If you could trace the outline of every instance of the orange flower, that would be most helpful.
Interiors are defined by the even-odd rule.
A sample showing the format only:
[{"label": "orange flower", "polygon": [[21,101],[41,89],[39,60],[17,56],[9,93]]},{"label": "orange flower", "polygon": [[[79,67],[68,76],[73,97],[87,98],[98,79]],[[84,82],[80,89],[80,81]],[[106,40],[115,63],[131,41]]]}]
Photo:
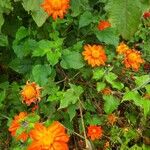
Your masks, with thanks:
[{"label": "orange flower", "polygon": [[17,137],[16,133],[17,129],[19,129],[21,126],[23,122],[27,116],[27,113],[25,112],[20,112],[19,115],[15,116],[13,122],[12,120],[11,124],[9,128],[9,132],[10,131],[12,136],[16,137],[17,140],[27,141],[25,140],[28,138],[28,134],[24,132],[23,132],[19,135]]},{"label": "orange flower", "polygon": [[99,45],[90,45],[88,44],[84,46],[84,50],[86,50],[82,52],[83,56],[84,56],[84,60],[87,60],[89,65],[93,66],[92,67],[96,66],[105,65],[105,63],[107,59],[107,57],[104,50],[103,46]]},{"label": "orange flower", "polygon": [[96,139],[100,139],[102,137],[102,133],[103,131],[101,127],[102,126],[91,125],[88,127],[88,131],[87,136],[91,138],[92,141]]},{"label": "orange flower", "polygon": [[116,114],[112,114],[108,115],[108,116],[107,120],[108,118],[108,123],[112,125],[114,125],[115,122],[116,124],[117,118],[115,115]]},{"label": "orange flower", "polygon": [[147,19],[150,18],[150,11],[148,11],[144,13],[143,16],[146,20]]},{"label": "orange flower", "polygon": [[55,21],[59,16],[61,19],[64,18],[64,14],[68,13],[67,12],[68,7],[69,9],[69,4],[70,0],[44,0],[44,3],[41,5],[43,9],[47,12],[49,16],[52,16]]},{"label": "orange flower", "polygon": [[123,42],[121,42],[117,48],[117,50],[116,51],[120,54],[124,54],[128,49],[129,51],[129,47]]},{"label": "orange flower", "polygon": [[106,88],[101,91],[104,95],[108,95],[112,94],[112,92],[110,88]]},{"label": "orange flower", "polygon": [[30,146],[29,145],[28,150],[69,150],[67,143],[69,139],[68,135],[65,133],[65,129],[59,122],[55,121],[54,123],[47,128],[40,123],[35,124],[35,128],[34,129],[30,131],[30,136],[32,140],[32,142]]},{"label": "orange flower", "polygon": [[32,103],[36,103],[36,102],[41,100],[40,95],[40,93],[41,87],[40,87],[33,82],[31,84],[28,80],[22,91],[21,92],[21,93],[23,100],[22,102],[25,102],[28,106]]},{"label": "orange flower", "polygon": [[140,64],[144,63],[144,61],[141,57],[141,53],[140,52],[133,49],[131,50],[132,49],[128,50],[127,50],[125,54],[125,57],[123,62],[124,62],[126,68],[131,68],[135,71],[138,71],[140,66]]},{"label": "orange flower", "polygon": [[109,21],[102,21],[104,20],[100,21],[98,25],[98,29],[101,31],[106,29],[107,28],[111,27],[111,25]]}]

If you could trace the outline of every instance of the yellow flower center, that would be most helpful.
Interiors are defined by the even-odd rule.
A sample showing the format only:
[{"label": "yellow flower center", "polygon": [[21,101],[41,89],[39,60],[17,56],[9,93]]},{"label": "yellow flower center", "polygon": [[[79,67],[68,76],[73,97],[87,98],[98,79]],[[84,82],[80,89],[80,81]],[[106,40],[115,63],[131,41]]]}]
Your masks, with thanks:
[{"label": "yellow flower center", "polygon": [[93,133],[96,133],[96,129],[93,129]]},{"label": "yellow flower center", "polygon": [[61,4],[62,4],[60,0],[50,0],[52,4],[52,7],[57,10],[58,8],[58,10],[61,9]]},{"label": "yellow flower center", "polygon": [[132,53],[128,55],[128,60],[132,62],[136,61],[137,59],[137,54],[136,53]]},{"label": "yellow flower center", "polygon": [[29,99],[30,99],[36,96],[36,92],[35,88],[31,85],[26,85],[23,91],[24,91],[24,95]]},{"label": "yellow flower center", "polygon": [[99,51],[98,50],[94,50],[92,51],[92,55],[94,58],[98,58],[100,55]]}]

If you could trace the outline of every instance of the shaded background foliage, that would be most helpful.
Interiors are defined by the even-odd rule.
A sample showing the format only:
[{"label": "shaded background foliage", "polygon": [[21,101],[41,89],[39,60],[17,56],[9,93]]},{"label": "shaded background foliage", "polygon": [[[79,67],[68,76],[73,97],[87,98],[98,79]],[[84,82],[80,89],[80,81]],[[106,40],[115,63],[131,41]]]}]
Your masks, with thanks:
[{"label": "shaded background foliage", "polygon": [[[21,111],[29,111],[33,106],[29,107],[21,103],[20,90],[27,80],[34,81],[43,87],[42,100],[39,106],[39,113],[43,121],[49,118],[52,120],[60,120],[66,127],[79,133],[82,131],[78,102],[80,97],[83,104],[83,109],[84,119],[86,126],[90,124],[105,125],[107,116],[115,111],[119,118],[117,125],[112,127],[109,126],[105,127],[106,134],[112,143],[112,147],[126,149],[129,147],[134,150],[138,147],[138,149],[148,149],[146,145],[150,144],[149,139],[149,121],[150,101],[142,99],[145,93],[150,93],[150,87],[148,83],[150,82],[149,69],[142,69],[138,72],[127,71],[125,75],[121,73],[123,67],[116,56],[116,48],[120,41],[124,40],[132,47],[137,49],[142,52],[147,63],[149,64],[150,52],[150,24],[149,20],[144,20],[142,16],[144,12],[150,9],[150,0],[136,0],[132,1],[124,0],[70,0],[70,8],[64,19],[58,19],[54,22],[40,6],[43,0],[13,0],[0,0],[0,92],[0,124],[1,128],[0,137],[0,148],[2,149],[10,147],[14,148],[17,144],[13,145],[6,125],[15,114]],[[108,65],[102,68],[100,67],[93,69],[87,66],[82,57],[83,45],[88,43],[93,44],[101,44],[105,45],[106,51],[108,58]],[[109,20],[112,26],[104,31],[99,31],[97,27],[99,20]],[[113,95],[106,96],[99,92],[107,86],[111,87],[115,91]],[[104,141],[108,139],[104,138],[101,142],[95,143],[96,147],[103,145]],[[130,132],[122,133],[124,127],[129,127]],[[76,136],[75,141],[80,141]],[[74,139],[70,145],[74,145]],[[134,80],[130,77],[135,76]]]}]

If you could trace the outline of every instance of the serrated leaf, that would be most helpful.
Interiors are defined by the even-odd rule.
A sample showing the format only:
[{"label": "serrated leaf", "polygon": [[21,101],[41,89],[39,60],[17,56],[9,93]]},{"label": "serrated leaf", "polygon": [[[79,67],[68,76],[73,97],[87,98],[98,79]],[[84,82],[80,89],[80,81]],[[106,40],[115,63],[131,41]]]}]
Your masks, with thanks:
[{"label": "serrated leaf", "polygon": [[59,50],[56,50],[52,52],[52,51],[51,49],[48,53],[47,51],[47,59],[52,66],[53,66],[58,63],[60,56],[61,58],[61,52],[60,54]]},{"label": "serrated leaf", "polygon": [[35,48],[32,54],[32,56],[37,56],[35,57],[40,56],[41,56],[41,57],[45,55],[46,53],[50,51],[50,50],[53,46],[53,42],[51,41],[46,40],[42,40],[38,42],[38,44],[37,48]]},{"label": "serrated leaf", "polygon": [[102,90],[106,87],[106,83],[102,82],[97,82],[96,88],[98,92]]},{"label": "serrated leaf", "polygon": [[37,1],[29,0],[23,0],[23,3],[22,4],[25,10],[27,11],[31,11],[31,14],[34,21],[35,21],[39,28],[40,27],[41,27],[48,17],[48,14],[39,6],[42,4],[43,0],[35,0]]},{"label": "serrated leaf", "polygon": [[79,23],[79,28],[89,25],[92,21],[92,17],[93,17],[91,13],[92,12],[86,11],[80,16]]},{"label": "serrated leaf", "polygon": [[116,110],[119,104],[120,104],[119,100],[115,97],[111,95],[105,95],[103,96],[104,102],[104,110],[107,114],[111,114],[114,110]]},{"label": "serrated leaf", "polygon": [[111,82],[117,79],[117,75],[115,73],[111,72],[109,72],[109,73],[105,75],[105,78],[107,82]]},{"label": "serrated leaf", "polygon": [[48,65],[35,65],[32,70],[32,74],[35,82],[39,83],[41,85],[45,85],[47,83],[48,79],[48,77],[51,73],[51,67]]},{"label": "serrated leaf", "polygon": [[81,8],[80,1],[82,0],[71,0],[71,7],[72,13],[70,14],[74,17],[78,16],[81,12]]},{"label": "serrated leaf", "polygon": [[142,12],[140,8],[139,7],[139,0],[135,0],[134,2],[129,0],[109,0],[105,8],[109,15],[109,19],[112,25],[117,27],[119,32],[125,40],[130,39],[137,30],[140,23],[140,18],[142,14]]},{"label": "serrated leaf", "polygon": [[0,11],[0,34],[1,32],[1,28],[4,23],[4,20],[3,15]]},{"label": "serrated leaf", "polygon": [[83,67],[85,65],[83,60],[81,54],[78,52],[73,51],[65,50],[64,54],[62,56],[61,66],[65,69],[70,69],[71,68],[75,69],[79,69]]},{"label": "serrated leaf", "polygon": [[122,102],[125,101],[133,100],[133,101],[135,105],[140,107],[143,108],[144,112],[144,115],[147,116],[147,115],[150,111],[150,101],[149,100],[143,99],[137,91],[129,91],[125,93],[123,97]]},{"label": "serrated leaf", "polygon": [[139,76],[135,77],[135,82],[138,87],[145,86],[146,83],[147,85],[150,81],[150,75],[142,75],[144,76]]},{"label": "serrated leaf", "polygon": [[105,70],[102,68],[96,68],[98,69],[94,69],[93,72],[93,79],[97,80],[101,79],[104,75],[105,74]]},{"label": "serrated leaf", "polygon": [[75,104],[79,99],[80,96],[83,92],[83,88],[81,86],[77,86],[72,84],[69,85],[72,87],[65,92],[64,93],[64,94],[61,100],[60,101],[60,110],[62,108],[66,108],[67,107],[71,104]]},{"label": "serrated leaf", "polygon": [[6,36],[2,34],[0,34],[0,46],[8,46],[8,40],[7,36]]},{"label": "serrated leaf", "polygon": [[15,41],[16,42],[17,42],[28,36],[29,34],[28,30],[23,26],[21,26],[18,30],[16,34]]},{"label": "serrated leaf", "polygon": [[71,122],[74,117],[75,117],[76,113],[76,105],[70,105],[67,109],[68,114],[69,114],[70,120]]},{"label": "serrated leaf", "polygon": [[110,44],[116,46],[117,46],[119,41],[119,37],[113,28],[108,28],[110,29],[106,29],[102,31],[96,31],[95,34],[99,41],[101,42],[105,42],[106,44]]},{"label": "serrated leaf", "polygon": [[35,48],[36,46],[37,48],[37,42],[36,41],[31,39],[27,39],[27,40],[20,43],[18,43],[14,42],[13,45],[13,49],[16,54],[19,58],[22,58],[29,55]]}]

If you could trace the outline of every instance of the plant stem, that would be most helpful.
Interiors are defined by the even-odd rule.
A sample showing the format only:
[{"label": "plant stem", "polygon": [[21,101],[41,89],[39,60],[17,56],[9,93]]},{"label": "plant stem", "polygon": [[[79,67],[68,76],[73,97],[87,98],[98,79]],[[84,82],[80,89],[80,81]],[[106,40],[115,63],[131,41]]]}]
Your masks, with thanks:
[{"label": "plant stem", "polygon": [[82,126],[84,135],[85,143],[87,150],[89,148],[88,143],[87,137],[86,134],[84,121],[83,116],[81,102],[79,98],[79,106],[81,119]]}]

